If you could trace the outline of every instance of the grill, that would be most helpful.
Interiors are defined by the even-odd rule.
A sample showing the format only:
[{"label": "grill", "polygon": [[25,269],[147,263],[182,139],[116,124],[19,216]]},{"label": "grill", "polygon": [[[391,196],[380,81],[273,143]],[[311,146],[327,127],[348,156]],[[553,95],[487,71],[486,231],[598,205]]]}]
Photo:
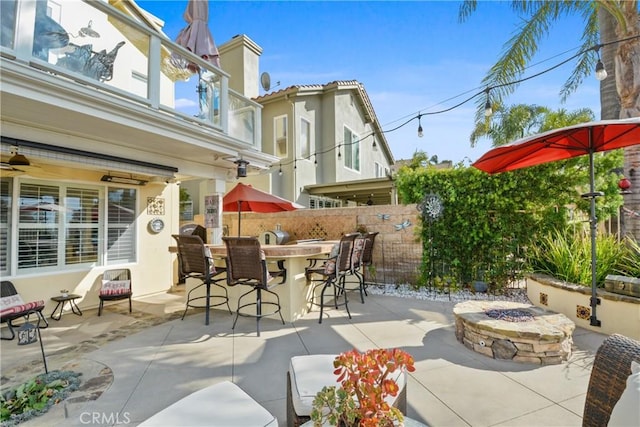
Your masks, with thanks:
[{"label": "grill", "polygon": [[286,231],[280,230],[272,230],[268,231],[260,233],[259,239],[261,244],[270,245],[282,245],[286,244],[289,240],[289,235]]}]

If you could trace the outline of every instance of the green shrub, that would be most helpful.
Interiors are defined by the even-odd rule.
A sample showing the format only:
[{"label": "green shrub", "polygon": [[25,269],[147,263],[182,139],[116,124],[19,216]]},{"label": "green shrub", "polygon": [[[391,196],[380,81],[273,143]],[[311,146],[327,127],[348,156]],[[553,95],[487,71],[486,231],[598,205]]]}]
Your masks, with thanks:
[{"label": "green shrub", "polygon": [[615,273],[621,275],[640,278],[640,243],[631,238],[626,238],[623,242],[623,252],[617,264],[614,269]]},{"label": "green shrub", "polygon": [[51,406],[60,402],[72,391],[77,390],[80,383],[80,373],[69,371],[52,371],[45,374],[41,374],[18,386],[7,390],[3,390],[0,394],[0,420],[3,426],[10,426],[25,421],[30,418],[46,412]]},{"label": "green shrub", "polygon": [[[591,239],[589,230],[579,229],[573,229],[566,231],[558,231],[547,234],[530,248],[529,261],[534,272],[544,273],[565,281],[586,286],[591,286]],[[620,267],[628,251],[628,245],[618,242],[614,235],[596,235],[596,282],[598,287],[604,287],[604,282],[607,274],[620,273]]]}]

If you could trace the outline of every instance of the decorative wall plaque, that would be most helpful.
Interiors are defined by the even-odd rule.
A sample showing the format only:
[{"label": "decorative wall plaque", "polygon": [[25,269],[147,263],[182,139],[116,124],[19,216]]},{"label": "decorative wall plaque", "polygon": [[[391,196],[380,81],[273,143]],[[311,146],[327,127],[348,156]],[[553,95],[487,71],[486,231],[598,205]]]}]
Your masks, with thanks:
[{"label": "decorative wall plaque", "polygon": [[158,197],[147,197],[147,213],[150,215],[165,215],[165,199]]}]

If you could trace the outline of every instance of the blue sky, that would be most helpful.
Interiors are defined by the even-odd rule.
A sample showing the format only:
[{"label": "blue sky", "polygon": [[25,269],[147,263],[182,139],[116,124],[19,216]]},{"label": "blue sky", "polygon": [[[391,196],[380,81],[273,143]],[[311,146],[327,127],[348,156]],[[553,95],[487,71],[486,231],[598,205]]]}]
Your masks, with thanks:
[{"label": "blue sky", "polygon": [[[259,71],[270,73],[273,91],[297,84],[322,84],[337,80],[358,80],[364,84],[383,129],[392,129],[418,114],[442,110],[452,106],[481,90],[481,80],[502,52],[504,44],[523,21],[510,10],[510,2],[480,1],[476,12],[464,23],[458,23],[459,1],[211,1],[209,5],[209,25],[217,45],[223,44],[238,34],[245,34],[263,48]],[[475,160],[490,148],[490,141],[482,141],[472,149],[469,140],[475,112],[475,100],[449,112],[422,117],[424,138],[417,138],[417,119],[396,131],[385,133],[395,160],[411,157],[417,149],[443,160]],[[588,107],[599,117],[598,81],[589,77],[564,105],[560,103],[559,90],[576,63],[570,62],[550,72],[521,84],[506,104],[526,103],[570,110]],[[539,44],[539,51],[526,75],[531,75],[557,64],[578,52],[584,22],[576,16],[562,18]],[[185,23],[182,16],[187,0],[137,1],[139,5],[165,21],[165,33],[173,40]]]}]

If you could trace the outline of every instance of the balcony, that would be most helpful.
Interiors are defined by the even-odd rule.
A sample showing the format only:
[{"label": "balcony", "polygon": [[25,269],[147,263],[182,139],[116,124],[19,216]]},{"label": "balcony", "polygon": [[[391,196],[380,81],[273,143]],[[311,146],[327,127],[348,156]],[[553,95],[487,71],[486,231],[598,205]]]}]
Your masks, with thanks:
[{"label": "balcony", "polygon": [[0,40],[1,67],[3,72],[3,124],[33,124],[39,128],[86,135],[107,134],[114,140],[134,141],[150,151],[161,148],[167,156],[179,156],[184,160],[202,163],[202,155],[213,153],[216,160],[247,154],[257,157],[251,164],[268,164],[270,159],[261,154],[260,104],[229,88],[229,74],[207,62],[168,39],[162,32],[158,20],[141,9],[133,2],[114,0],[53,3],[45,1],[3,0],[2,36]]}]

